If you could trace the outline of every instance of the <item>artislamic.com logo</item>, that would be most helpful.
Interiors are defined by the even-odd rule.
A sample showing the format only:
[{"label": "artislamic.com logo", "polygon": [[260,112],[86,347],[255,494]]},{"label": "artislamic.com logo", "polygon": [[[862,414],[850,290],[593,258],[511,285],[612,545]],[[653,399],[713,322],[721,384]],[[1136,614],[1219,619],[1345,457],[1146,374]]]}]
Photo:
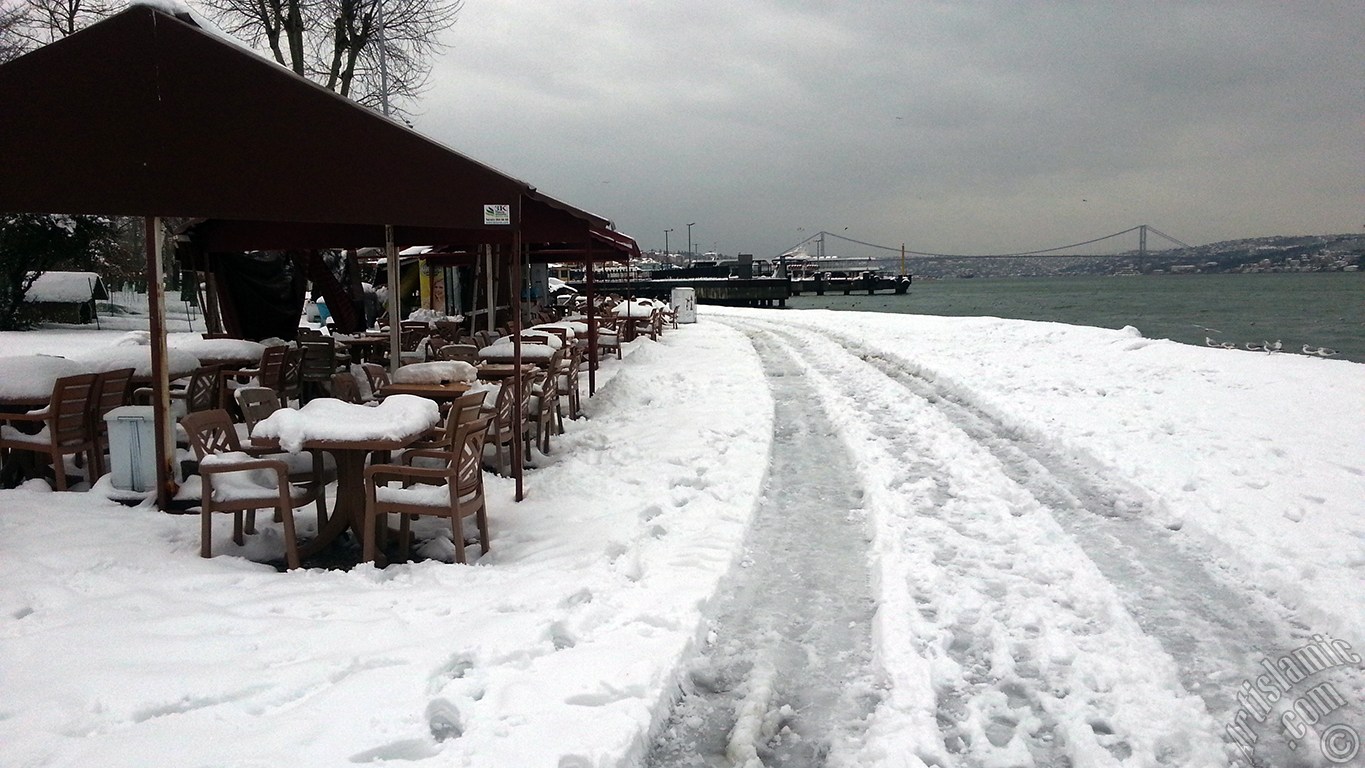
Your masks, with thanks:
[{"label": "artislamic.com logo", "polygon": [[1262,738],[1276,732],[1285,746],[1295,751],[1305,746],[1315,746],[1330,764],[1347,764],[1360,754],[1359,732],[1351,724],[1340,722],[1344,713],[1353,710],[1331,681],[1313,679],[1323,672],[1337,668],[1361,665],[1362,657],[1345,641],[1315,634],[1311,642],[1276,658],[1264,658],[1259,664],[1265,672],[1241,683],[1236,698],[1239,708],[1226,728],[1228,738],[1252,767],[1268,765],[1257,753],[1259,747],[1264,753],[1268,743]]}]

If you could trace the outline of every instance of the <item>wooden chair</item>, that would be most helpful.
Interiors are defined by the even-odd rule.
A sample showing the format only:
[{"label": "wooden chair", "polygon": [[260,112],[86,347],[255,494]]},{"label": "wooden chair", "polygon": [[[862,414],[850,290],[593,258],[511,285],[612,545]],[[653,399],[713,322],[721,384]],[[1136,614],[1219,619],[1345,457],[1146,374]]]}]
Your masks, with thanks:
[{"label": "wooden chair", "polygon": [[109,449],[108,428],[105,417],[112,409],[126,404],[131,394],[131,380],[136,369],[124,368],[98,374],[94,404],[91,410],[91,431],[97,442],[95,453],[96,464],[93,471],[95,477],[102,476],[107,470],[104,458]]},{"label": "wooden chair", "polygon": [[[470,515],[475,517],[481,552],[486,554],[490,548],[482,468],[482,453],[491,417],[483,416],[459,425],[444,450],[407,451],[402,459],[407,463],[419,457],[434,459],[440,466],[433,467],[385,464],[370,466],[365,473],[366,504],[363,544],[363,561],[372,563],[376,554],[376,521],[390,513],[400,513],[400,539],[404,560],[410,556],[411,540],[410,520],[418,516],[449,517],[456,563],[467,563],[462,520]],[[393,480],[401,481],[401,488],[388,485]]]},{"label": "wooden chair", "polygon": [[[56,491],[67,491],[68,485],[63,460],[64,455],[74,455],[86,462],[87,480],[94,481],[90,476],[97,465],[95,455],[98,449],[98,441],[91,427],[91,413],[97,393],[98,375],[93,373],[64,377],[56,380],[47,407],[38,410],[2,416],[9,424],[0,425],[0,461],[11,451],[24,451],[47,456],[52,464]],[[36,432],[29,434],[15,427],[13,422],[39,427]]]},{"label": "wooden chair", "polygon": [[[227,410],[216,409],[188,414],[182,421],[199,463],[199,473],[202,479],[201,507],[201,557],[212,558],[212,515],[216,512],[232,512],[234,516],[233,541],[240,546],[243,542],[243,532],[253,532],[255,510],[273,507],[284,528],[286,563],[291,570],[300,567],[293,513],[293,509],[318,501],[322,488],[316,483],[306,486],[291,484],[289,477],[289,465],[280,455],[251,457],[245,455]],[[245,526],[243,519],[244,511],[248,516]]]}]

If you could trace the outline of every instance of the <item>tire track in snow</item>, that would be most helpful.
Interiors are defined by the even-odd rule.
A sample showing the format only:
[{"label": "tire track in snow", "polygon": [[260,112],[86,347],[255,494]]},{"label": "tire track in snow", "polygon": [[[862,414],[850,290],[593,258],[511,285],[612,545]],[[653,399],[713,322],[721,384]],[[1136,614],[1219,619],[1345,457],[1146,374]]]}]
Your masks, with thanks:
[{"label": "tire track in snow", "polygon": [[[806,350],[818,344],[840,348],[849,357],[834,365],[813,356],[827,375],[847,376],[849,367],[894,386],[895,390],[933,405],[945,419],[997,459],[1000,471],[1035,499],[1082,549],[1115,590],[1129,614],[1147,635],[1156,639],[1178,668],[1180,684],[1199,697],[1218,726],[1217,736],[1226,738],[1222,725],[1231,723],[1240,706],[1237,697],[1243,680],[1254,679],[1262,659],[1277,657],[1307,643],[1313,633],[1286,609],[1246,585],[1230,584],[1219,573],[1210,571],[1199,554],[1187,551],[1143,515],[1150,503],[1140,491],[1105,477],[1102,468],[1090,466],[1046,442],[1028,438],[973,404],[964,394],[942,386],[909,364],[884,357],[854,339],[825,331],[797,330],[765,323],[774,333]],[[1258,729],[1257,757],[1279,766],[1312,765],[1310,750],[1287,751],[1273,719]],[[949,643],[947,655],[969,669],[981,666],[980,643],[957,633]],[[1358,671],[1338,668],[1329,676],[1350,703],[1365,701],[1365,686]],[[940,724],[949,723],[960,704],[948,696],[940,709]],[[1017,685],[1003,692],[1018,704],[1026,690]],[[898,438],[887,430],[891,419],[873,429],[892,442]],[[962,519],[947,522],[958,534],[971,535]],[[1112,736],[1113,724],[1100,722],[1096,734]],[[1055,754],[1043,764],[1068,765],[1067,757]],[[949,750],[954,752],[952,728],[945,729]],[[1122,759],[1125,752],[1111,749],[1112,756]],[[952,559],[952,548],[940,551]]]},{"label": "tire track in snow", "polygon": [[[898,588],[911,594],[903,640],[928,662],[928,705],[941,742],[933,746],[921,735],[902,744],[927,766],[1135,764],[1176,766],[1225,763],[1216,727],[1200,702],[1179,688],[1175,666],[1124,610],[1111,585],[1079,548],[1069,541],[1030,487],[1017,481],[978,435],[966,434],[940,407],[845,348],[850,343],[825,333],[747,319],[734,323],[749,329],[763,328],[801,355],[808,373],[859,459],[874,520],[899,541],[903,583],[884,583],[879,598],[890,604]],[[902,720],[914,723],[915,703],[908,703]],[[867,753],[887,759],[871,744]]]},{"label": "tire track in snow", "polygon": [[816,766],[839,762],[841,752],[859,740],[864,720],[877,704],[880,685],[871,672],[871,617],[874,610],[867,567],[867,536],[861,489],[813,390],[791,357],[760,338],[754,341],[766,370],[776,406],[772,461],[743,559],[716,603],[706,646],[685,673],[681,695],[646,761],[650,766]]}]

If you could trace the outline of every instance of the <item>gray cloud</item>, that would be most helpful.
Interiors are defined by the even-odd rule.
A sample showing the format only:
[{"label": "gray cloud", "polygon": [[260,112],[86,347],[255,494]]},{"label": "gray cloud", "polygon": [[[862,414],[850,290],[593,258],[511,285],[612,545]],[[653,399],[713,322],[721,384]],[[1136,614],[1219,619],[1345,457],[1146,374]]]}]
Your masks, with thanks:
[{"label": "gray cloud", "polygon": [[685,224],[694,220],[697,247],[770,255],[823,227],[871,241],[933,251],[980,253],[1057,245],[1149,223],[1190,243],[1267,234],[1359,231],[1364,210],[1365,4],[1343,3],[1154,3],[1132,4],[713,1],[682,3],[467,1],[422,107],[419,130],[571,202],[611,217],[646,248],[663,246],[663,229],[676,228],[670,245],[685,245]]}]

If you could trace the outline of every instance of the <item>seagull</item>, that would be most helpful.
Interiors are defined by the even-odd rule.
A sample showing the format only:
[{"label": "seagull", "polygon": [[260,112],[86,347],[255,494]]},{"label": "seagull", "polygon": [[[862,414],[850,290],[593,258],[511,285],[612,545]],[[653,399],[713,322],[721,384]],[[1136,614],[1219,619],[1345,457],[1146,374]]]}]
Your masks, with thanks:
[{"label": "seagull", "polygon": [[1221,346],[1219,343],[1214,341],[1210,337],[1206,336],[1205,339],[1206,346],[1216,348]]},{"label": "seagull", "polygon": [[1243,345],[1249,351],[1267,351],[1268,342],[1263,342],[1260,346],[1254,343],[1248,342]]},{"label": "seagull", "polygon": [[1322,357],[1330,357],[1338,354],[1339,353],[1335,350],[1323,347],[1311,348],[1306,343],[1302,347],[1302,351],[1304,354]]},{"label": "seagull", "polygon": [[1281,351],[1283,346],[1280,339],[1273,343],[1267,342],[1263,342],[1266,353],[1276,353]]},{"label": "seagull", "polygon": [[1236,348],[1236,344],[1232,342],[1225,342],[1220,345],[1222,349],[1226,349],[1235,350]]}]

